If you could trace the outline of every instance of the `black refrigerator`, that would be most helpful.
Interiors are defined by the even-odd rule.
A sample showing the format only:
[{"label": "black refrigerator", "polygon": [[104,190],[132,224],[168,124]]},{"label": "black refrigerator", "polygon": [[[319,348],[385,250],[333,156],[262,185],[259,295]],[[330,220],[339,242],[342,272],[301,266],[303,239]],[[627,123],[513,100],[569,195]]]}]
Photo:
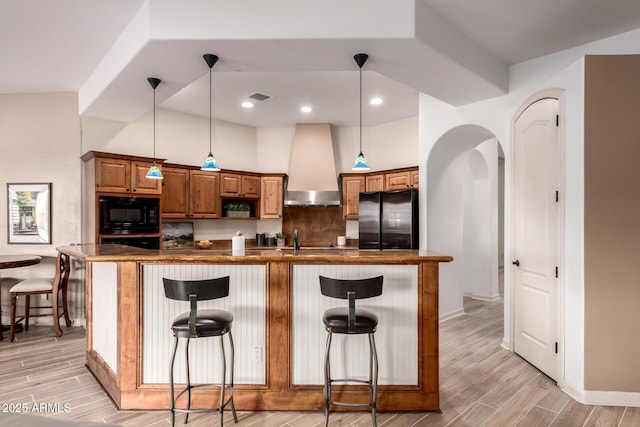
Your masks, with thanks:
[{"label": "black refrigerator", "polygon": [[360,192],[359,197],[359,249],[418,249],[418,191],[413,189],[408,190],[373,192]]}]

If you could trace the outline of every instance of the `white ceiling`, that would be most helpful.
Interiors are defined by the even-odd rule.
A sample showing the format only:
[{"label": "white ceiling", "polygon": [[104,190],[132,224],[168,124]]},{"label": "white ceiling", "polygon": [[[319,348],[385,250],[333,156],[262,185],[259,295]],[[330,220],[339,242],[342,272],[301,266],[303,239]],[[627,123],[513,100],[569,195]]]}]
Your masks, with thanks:
[{"label": "white ceiling", "polygon": [[[156,93],[161,107],[208,117],[208,70],[201,54],[214,53],[221,57],[213,70],[213,109],[215,118],[260,127],[279,127],[301,122],[326,122],[342,125],[358,125],[358,70],[352,58],[354,53],[369,52],[370,60],[363,68],[363,91],[365,99],[375,95],[385,98],[382,107],[364,107],[363,125],[377,124],[417,114],[417,96],[420,91],[457,105],[497,96],[507,91],[507,67],[509,65],[640,27],[640,1],[622,0],[365,0],[309,2],[289,0],[235,0],[193,0],[187,3],[170,0],[0,0],[0,93],[79,91],[81,114],[130,122],[152,108],[152,92],[145,78],[152,75],[163,80]],[[239,107],[240,102],[256,91],[273,97],[248,111]],[[310,104],[315,110],[306,115],[299,112],[301,104]]]}]

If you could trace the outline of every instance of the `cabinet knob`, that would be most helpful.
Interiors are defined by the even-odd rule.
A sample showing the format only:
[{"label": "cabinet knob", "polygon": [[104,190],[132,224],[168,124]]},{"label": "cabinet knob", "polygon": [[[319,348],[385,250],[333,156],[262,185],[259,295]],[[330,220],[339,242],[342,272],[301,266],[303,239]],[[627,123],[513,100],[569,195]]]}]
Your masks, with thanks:
[{"label": "cabinet knob", "polygon": [[519,260],[516,260],[512,262],[512,264],[518,267],[520,264]]}]

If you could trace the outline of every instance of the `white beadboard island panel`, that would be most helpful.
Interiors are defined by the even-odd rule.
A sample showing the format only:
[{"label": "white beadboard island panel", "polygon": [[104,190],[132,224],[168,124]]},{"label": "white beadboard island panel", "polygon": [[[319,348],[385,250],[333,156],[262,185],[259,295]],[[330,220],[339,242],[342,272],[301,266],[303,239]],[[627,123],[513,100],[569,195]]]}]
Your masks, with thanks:
[{"label": "white beadboard island panel", "polygon": [[[168,300],[164,294],[163,277],[180,280],[198,280],[230,275],[230,291],[228,297],[199,303],[199,309],[215,308],[230,311],[234,316],[232,331],[235,347],[235,375],[234,379],[236,384],[265,384],[266,380],[264,353],[266,338],[266,265],[186,264],[144,264],[143,269],[142,342],[142,383],[147,384],[167,384],[169,380],[169,363],[174,340],[170,325],[181,312],[189,311],[189,302]],[[191,378],[192,383],[219,383],[221,378],[220,338],[208,338],[192,339],[189,350],[190,354]],[[176,372],[175,381],[179,383],[186,381],[184,352],[184,338],[181,341],[176,358]],[[259,358],[255,356],[256,352],[261,353]],[[229,344],[226,336],[224,344]],[[228,369],[231,364],[227,358]]]},{"label": "white beadboard island panel", "polygon": [[118,375],[118,265],[114,262],[95,262],[92,266],[92,311],[93,315],[92,326],[92,343],[91,347],[95,350],[114,373]]},{"label": "white beadboard island panel", "polygon": [[[322,320],[322,314],[328,308],[346,306],[348,301],[325,297],[320,293],[319,276],[343,279],[358,279],[384,275],[382,296],[357,301],[356,306],[370,309],[378,315],[379,321],[375,337],[379,363],[379,384],[400,385],[418,385],[418,266],[414,265],[294,265],[292,284],[292,381],[294,385],[323,384],[323,374],[326,334]],[[332,378],[364,378],[368,377],[369,355],[367,335],[349,336],[334,333],[332,343],[331,364]]]}]

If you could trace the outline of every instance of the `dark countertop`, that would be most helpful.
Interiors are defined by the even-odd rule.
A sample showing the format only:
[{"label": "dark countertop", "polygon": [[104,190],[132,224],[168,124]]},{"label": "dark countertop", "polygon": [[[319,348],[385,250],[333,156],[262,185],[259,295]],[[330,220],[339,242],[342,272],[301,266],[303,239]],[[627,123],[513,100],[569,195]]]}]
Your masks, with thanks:
[{"label": "dark countertop", "polygon": [[120,245],[98,245],[90,244],[58,247],[57,250],[73,257],[92,262],[121,262],[140,261],[147,262],[222,263],[255,263],[278,262],[307,263],[349,263],[382,264],[417,263],[428,261],[433,262],[450,262],[454,258],[432,251],[406,250],[361,250],[354,248],[346,248],[332,247],[328,248],[312,247],[303,247],[297,252],[290,248],[246,248],[244,256],[232,256],[230,249],[193,249],[149,250]]}]

